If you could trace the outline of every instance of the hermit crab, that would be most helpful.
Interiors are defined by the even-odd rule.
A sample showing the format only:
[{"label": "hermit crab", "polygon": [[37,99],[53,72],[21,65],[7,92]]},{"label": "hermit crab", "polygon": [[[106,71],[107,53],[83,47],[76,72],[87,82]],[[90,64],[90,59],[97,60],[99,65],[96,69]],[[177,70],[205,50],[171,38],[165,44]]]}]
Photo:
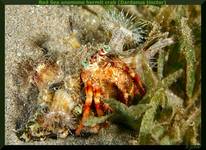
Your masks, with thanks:
[{"label": "hermit crab", "polygon": [[[37,105],[34,113],[27,122],[24,128],[17,131],[17,135],[21,140],[28,141],[31,139],[35,140],[44,140],[48,137],[64,138],[75,131],[75,135],[80,136],[84,127],[84,123],[89,117],[93,109],[93,102],[95,109],[94,113],[98,118],[108,113],[112,113],[112,109],[108,104],[104,103],[104,99],[114,98],[127,105],[131,105],[135,96],[138,95],[142,97],[145,94],[146,90],[139,75],[129,66],[116,55],[112,54],[110,46],[101,44],[98,48],[99,49],[83,59],[81,63],[83,66],[79,77],[83,84],[83,88],[85,92],[85,100],[83,108],[81,106],[80,98],[76,99],[72,96],[71,91],[75,90],[67,87],[75,84],[80,86],[81,82],[71,83],[70,75],[64,72],[62,65],[53,54],[48,54],[41,58],[34,67],[29,82],[38,89]],[[101,127],[98,123],[95,127],[87,127],[86,130],[90,132],[97,133]]]},{"label": "hermit crab", "polygon": [[[146,93],[145,88],[138,74],[119,58],[117,56],[110,54],[111,48],[107,45],[102,45],[98,51],[82,61],[83,69],[80,76],[82,81],[84,84],[86,98],[83,110],[83,114],[79,127],[75,130],[76,135],[80,135],[81,131],[83,127],[83,123],[88,119],[93,103],[95,107],[97,116],[103,116],[105,113],[113,111],[105,102],[104,104],[104,99],[113,98],[119,100],[126,105],[130,105],[134,98],[136,94],[142,96]],[[98,124],[96,127],[98,128]]]},{"label": "hermit crab", "polygon": [[[77,57],[71,58],[76,61],[71,65],[65,65],[72,60],[66,56],[71,54],[68,53],[60,52],[52,54],[44,50],[46,52],[41,60],[36,62],[31,75],[29,76],[31,84],[38,89],[37,104],[37,108],[28,120],[24,128],[17,131],[18,137],[26,141],[33,139],[43,140],[52,136],[63,138],[67,137],[69,134],[82,135],[83,131],[97,133],[101,128],[103,124],[96,123],[94,126],[88,126],[84,123],[93,115],[99,118],[115,111],[103,100],[108,99],[112,99],[117,100],[128,106],[135,104],[136,96],[142,98],[146,92],[146,86],[143,81],[140,71],[142,66],[137,52],[140,51],[149,59],[156,54],[159,50],[172,43],[171,39],[167,38],[168,34],[159,37],[159,35],[151,34],[151,38],[144,43],[146,31],[143,28],[144,24],[136,28],[137,25],[130,26],[130,20],[124,18],[118,22],[118,19],[123,17],[123,14],[116,17],[115,13],[112,13],[113,19],[111,21],[105,21],[103,25],[112,36],[109,42],[105,42],[90,46],[87,44],[84,46],[77,42],[77,46],[74,46],[78,40],[71,40],[72,46],[74,50],[80,52],[80,60],[76,60]],[[72,73],[65,69],[69,68],[69,67],[75,70],[81,69],[72,77]],[[124,45],[129,45],[130,49],[125,50]],[[75,64],[82,66],[78,68],[71,66]],[[71,95],[75,92],[75,96]],[[72,85],[76,86],[75,89]],[[77,82],[73,82],[75,79]]]}]

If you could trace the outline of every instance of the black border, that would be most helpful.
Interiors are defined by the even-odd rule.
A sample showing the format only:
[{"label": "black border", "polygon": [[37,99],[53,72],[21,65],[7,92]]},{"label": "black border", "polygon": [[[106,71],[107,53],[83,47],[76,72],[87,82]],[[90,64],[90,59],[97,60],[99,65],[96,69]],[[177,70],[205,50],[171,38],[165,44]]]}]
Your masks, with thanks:
[{"label": "black border", "polygon": [[[38,0],[1,0],[0,3],[0,27],[1,31],[0,38],[0,70],[1,74],[0,75],[0,97],[1,95],[0,102],[0,149],[8,149],[17,147],[15,146],[6,146],[5,143],[5,123],[4,125],[5,119],[4,113],[5,107],[5,101],[4,103],[5,95],[5,41],[5,5],[12,5],[24,4],[28,5],[37,4],[38,6]],[[192,5],[190,4],[197,5],[201,5],[201,20],[202,24],[201,25],[201,39],[202,43],[201,50],[202,72],[202,83],[206,83],[205,80],[205,75],[206,77],[205,71],[206,61],[202,61],[204,60],[202,59],[206,57],[206,51],[205,53],[206,47],[206,37],[205,39],[206,31],[206,26],[205,21],[206,19],[205,14],[206,4],[205,0],[186,0],[182,1],[178,0],[166,0],[166,4],[171,5],[182,5],[180,4],[187,5]],[[202,111],[201,109],[202,117],[201,146],[190,146],[188,147],[184,145],[179,145],[161,146],[151,145],[149,146],[145,145],[129,146],[129,148],[138,148],[159,149],[196,149],[201,148],[206,149],[205,143],[203,139],[206,139],[205,134],[206,127],[204,123],[202,122],[205,122],[206,111],[204,110],[206,107],[204,99],[206,96],[206,90],[205,92],[206,87],[205,84],[201,84],[202,86],[201,90],[202,104]],[[29,148],[30,149],[38,149],[43,148],[40,146],[30,146],[20,145],[22,146],[17,146],[18,148],[23,149]],[[52,146],[43,146],[44,149],[45,148],[51,149],[53,148],[57,149],[56,148]],[[60,148],[64,148],[68,149],[69,145],[67,146],[60,146]],[[121,148],[128,148],[128,146],[121,146]],[[71,147],[74,148],[78,148],[75,145]],[[96,146],[90,146],[92,148]],[[112,145],[109,146],[113,147]],[[118,144],[117,147],[119,146]]]},{"label": "black border", "polygon": [[[145,1],[146,4],[148,4],[148,1],[166,1],[164,2],[168,5],[200,5],[204,3],[206,1],[204,0],[112,0],[112,1],[115,1],[117,5],[122,4],[121,1],[124,1],[125,3],[132,4],[128,2],[135,1],[133,2],[138,1],[140,2]],[[21,4],[32,5],[39,4],[39,0],[1,0],[1,3],[4,5],[14,5]],[[86,5],[87,3],[86,1],[92,2],[93,1],[99,1],[97,0],[80,0],[85,2]],[[49,2],[53,0],[42,0],[43,1],[48,1],[48,5],[53,5]],[[54,1],[58,1],[60,2],[64,0],[55,0],[54,0]],[[102,2],[107,1],[111,1],[111,0],[102,0],[104,1]],[[70,0],[65,0],[66,1],[72,1]],[[76,0],[71,0],[74,1]]]},{"label": "black border", "polygon": [[0,2],[0,27],[1,31],[0,38],[0,62],[1,60],[0,67],[0,85],[0,96],[1,94],[0,103],[0,150],[3,145],[4,145],[5,136],[5,124],[4,122],[5,118],[4,113],[5,107],[4,109],[5,104],[4,99],[5,99],[4,94],[5,96],[5,84],[4,80],[5,74],[5,62],[4,58],[5,54],[4,55],[5,49],[4,40],[5,28],[4,24],[5,18],[5,8],[2,2]]},{"label": "black border", "polygon": [[206,2],[204,2],[201,6],[201,15],[202,13],[201,20],[201,24],[202,22],[201,27],[201,70],[202,72],[201,76],[202,78],[201,87],[202,85],[201,90],[201,96],[202,102],[201,107],[202,105],[201,114],[201,120],[202,118],[201,126],[202,124],[201,128],[202,132],[201,130],[201,140],[202,148],[203,146],[205,150],[206,148],[206,143],[202,140],[206,138],[205,134],[206,130],[206,127],[204,122],[205,122],[206,111],[205,110],[206,106],[205,101],[206,93],[205,88],[206,90],[206,85],[203,83],[206,83],[205,78],[206,74],[205,69],[206,71],[206,61],[202,61],[204,60],[202,59],[206,57],[206,51],[205,53],[206,47],[206,36],[205,38],[206,32],[206,17],[204,12],[206,8]]}]

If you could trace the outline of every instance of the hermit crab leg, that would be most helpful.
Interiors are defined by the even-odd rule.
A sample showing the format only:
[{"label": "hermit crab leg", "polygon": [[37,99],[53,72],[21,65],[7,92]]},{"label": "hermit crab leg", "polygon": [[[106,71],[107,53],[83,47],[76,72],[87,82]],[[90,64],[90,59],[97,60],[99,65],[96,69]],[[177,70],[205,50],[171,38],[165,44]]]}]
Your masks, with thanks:
[{"label": "hermit crab leg", "polygon": [[104,114],[105,113],[101,110],[100,105],[100,98],[101,92],[100,94],[101,89],[97,86],[94,86],[93,88],[94,92],[93,90],[94,94],[94,99],[96,111],[98,116],[103,116]]},{"label": "hermit crab leg", "polygon": [[90,108],[92,103],[93,93],[92,87],[92,83],[89,79],[86,84],[85,92],[86,94],[86,98],[83,112],[83,116],[79,126],[76,130],[75,133],[76,135],[80,135],[81,131],[83,127],[83,123],[88,117],[90,112]]},{"label": "hermit crab leg", "polygon": [[142,92],[141,91],[142,96],[146,93],[145,90],[145,88],[144,88],[139,75],[136,73],[134,72],[130,74],[133,79],[137,84],[140,88]]},{"label": "hermit crab leg", "polygon": [[86,84],[86,90],[85,88],[86,92],[85,90],[86,95],[86,99],[84,107],[83,117],[82,120],[85,121],[88,117],[90,112],[90,108],[92,103],[93,93],[92,87],[92,83],[89,79]]},{"label": "hermit crab leg", "polygon": [[[141,94],[144,95],[145,93],[145,89],[141,81],[140,76],[136,73],[134,72],[136,71],[134,71],[130,68],[126,66],[125,66],[124,70],[128,73],[129,73],[129,74],[132,78],[140,88],[141,90]],[[136,92],[139,93],[139,91]]]},{"label": "hermit crab leg", "polygon": [[112,108],[108,105],[110,104],[104,103],[103,106],[104,111],[111,112],[112,112]]}]

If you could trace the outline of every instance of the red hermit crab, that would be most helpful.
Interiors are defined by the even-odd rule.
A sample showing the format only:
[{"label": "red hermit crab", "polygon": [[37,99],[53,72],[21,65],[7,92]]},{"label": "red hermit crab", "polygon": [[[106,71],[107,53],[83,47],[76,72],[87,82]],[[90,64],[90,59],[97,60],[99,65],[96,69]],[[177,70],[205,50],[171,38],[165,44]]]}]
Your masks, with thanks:
[{"label": "red hermit crab", "polygon": [[84,127],[83,122],[87,120],[90,114],[91,108],[94,103],[96,111],[97,116],[103,116],[107,112],[112,111],[108,104],[104,103],[103,100],[109,98],[115,98],[125,104],[130,105],[135,95],[143,96],[145,93],[145,89],[138,74],[119,58],[116,56],[110,53],[112,51],[108,45],[103,45],[97,52],[93,54],[88,58],[82,61],[83,69],[80,76],[84,84],[86,97],[85,103],[83,109],[83,115],[79,125],[76,131],[76,135],[80,135],[81,131]]}]

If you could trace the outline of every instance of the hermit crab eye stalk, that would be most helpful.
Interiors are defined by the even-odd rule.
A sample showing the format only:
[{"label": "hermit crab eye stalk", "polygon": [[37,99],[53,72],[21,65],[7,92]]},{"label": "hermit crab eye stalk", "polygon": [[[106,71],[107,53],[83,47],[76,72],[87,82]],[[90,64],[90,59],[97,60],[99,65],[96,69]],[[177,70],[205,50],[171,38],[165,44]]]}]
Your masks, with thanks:
[{"label": "hermit crab eye stalk", "polygon": [[109,45],[104,45],[103,48],[106,53],[112,52],[111,51],[111,49]]},{"label": "hermit crab eye stalk", "polygon": [[85,68],[87,68],[89,65],[89,63],[86,58],[82,61],[81,62],[82,66]]}]

